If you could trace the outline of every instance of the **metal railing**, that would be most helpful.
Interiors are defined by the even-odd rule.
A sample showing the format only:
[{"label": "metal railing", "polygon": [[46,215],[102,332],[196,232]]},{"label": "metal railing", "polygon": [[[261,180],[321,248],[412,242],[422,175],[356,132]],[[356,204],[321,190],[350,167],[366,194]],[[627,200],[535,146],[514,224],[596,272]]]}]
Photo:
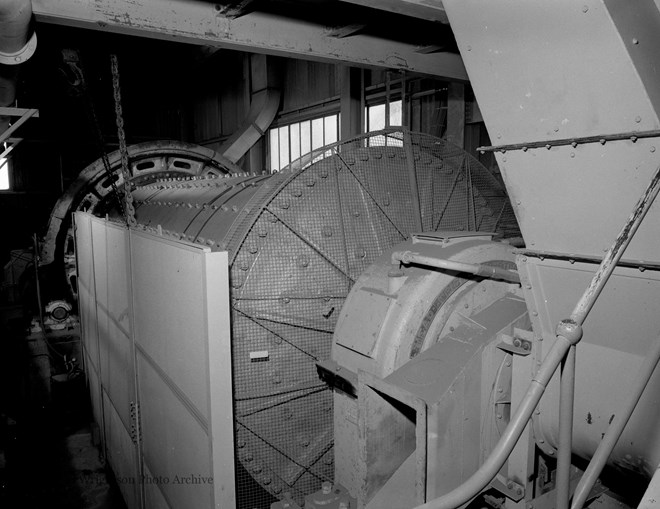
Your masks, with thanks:
[{"label": "metal railing", "polygon": [[[628,246],[660,190],[660,167],[658,167],[621,231],[603,259],[591,282],[575,306],[570,318],[561,321],[556,328],[556,340],[533,378],[527,391],[496,446],[481,467],[464,483],[449,493],[417,507],[416,509],[454,509],[474,498],[490,483],[507,460],[522,434],[548,383],[561,363],[559,430],[559,443],[557,459],[556,489],[557,493],[556,509],[568,509],[570,501],[569,479],[571,465],[576,346],[582,338],[582,326],[621,257]],[[614,447],[660,358],[660,344],[654,347],[652,354],[648,356],[633,387],[632,394],[623,410],[610,425],[576,490],[571,509],[580,509]]]}]

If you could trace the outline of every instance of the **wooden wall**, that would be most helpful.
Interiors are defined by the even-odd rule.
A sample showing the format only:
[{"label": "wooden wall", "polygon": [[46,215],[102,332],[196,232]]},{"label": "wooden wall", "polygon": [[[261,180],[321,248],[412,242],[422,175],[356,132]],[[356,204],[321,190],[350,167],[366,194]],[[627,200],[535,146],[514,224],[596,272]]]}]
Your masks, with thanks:
[{"label": "wooden wall", "polygon": [[283,67],[283,94],[281,108],[282,112],[289,112],[300,109],[325,101],[336,100],[336,106],[337,112],[339,107],[338,101],[341,87],[339,65],[291,59],[285,59]]},{"label": "wooden wall", "polygon": [[188,86],[186,110],[187,127],[186,131],[189,141],[208,146],[218,145],[234,132],[245,118],[249,107],[249,63],[247,54],[230,51],[220,50],[207,58],[192,71]]}]

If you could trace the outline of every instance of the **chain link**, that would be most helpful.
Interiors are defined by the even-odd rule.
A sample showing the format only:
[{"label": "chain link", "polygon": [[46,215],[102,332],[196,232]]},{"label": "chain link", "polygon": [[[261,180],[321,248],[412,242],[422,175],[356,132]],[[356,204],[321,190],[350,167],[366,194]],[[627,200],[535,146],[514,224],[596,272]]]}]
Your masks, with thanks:
[{"label": "chain link", "polygon": [[112,77],[114,97],[116,121],[119,143],[119,148],[121,159],[121,169],[124,182],[123,190],[124,192],[124,208],[127,224],[131,227],[135,227],[137,223],[135,216],[135,209],[131,189],[131,174],[129,166],[129,160],[124,128],[120,86],[119,79],[119,69],[117,56],[113,53],[111,57]]},{"label": "chain link", "polygon": [[79,84],[73,87],[82,97],[86,105],[86,109],[94,128],[98,145],[107,179],[112,189],[112,196],[116,202],[119,211],[125,219],[126,215],[124,208],[123,203],[116,185],[114,176],[107,153],[105,149],[105,142],[103,134],[90,92],[87,85],[84,68],[82,60],[75,58],[70,61],[66,61],[79,78]]}]

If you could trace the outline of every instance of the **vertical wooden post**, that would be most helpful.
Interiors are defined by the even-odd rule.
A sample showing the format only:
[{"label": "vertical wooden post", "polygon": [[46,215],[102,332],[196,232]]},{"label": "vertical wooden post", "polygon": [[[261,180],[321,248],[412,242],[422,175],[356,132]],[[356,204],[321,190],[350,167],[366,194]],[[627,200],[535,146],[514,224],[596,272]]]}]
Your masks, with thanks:
[{"label": "vertical wooden post", "polygon": [[362,133],[364,129],[364,102],[362,70],[348,66],[341,66],[341,84],[340,107],[341,122],[340,135],[340,140],[347,140]]},{"label": "vertical wooden post", "polygon": [[465,86],[461,83],[450,82],[448,88],[448,102],[447,125],[447,141],[462,148],[464,147],[465,113]]}]

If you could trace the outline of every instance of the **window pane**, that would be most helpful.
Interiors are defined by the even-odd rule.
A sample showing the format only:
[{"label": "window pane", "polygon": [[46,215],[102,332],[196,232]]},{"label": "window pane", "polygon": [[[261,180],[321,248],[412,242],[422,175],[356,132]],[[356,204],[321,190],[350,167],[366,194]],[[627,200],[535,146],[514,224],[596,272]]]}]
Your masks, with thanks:
[{"label": "window pane", "polygon": [[279,142],[278,129],[269,129],[270,147],[270,171],[277,171],[280,169],[279,160]]},{"label": "window pane", "polygon": [[301,123],[300,129],[301,131],[301,155],[308,154],[311,150],[311,121],[306,121]]},{"label": "window pane", "polygon": [[382,104],[369,107],[369,112],[368,125],[369,131],[373,131],[380,130],[385,128],[385,106],[386,105]]},{"label": "window pane", "polygon": [[284,126],[286,127],[279,128],[279,142],[280,158],[279,156],[280,169],[289,164],[290,160],[289,155],[289,133],[288,126]]},{"label": "window pane", "polygon": [[8,159],[2,158],[0,161],[0,190],[9,190],[9,166]]},{"label": "window pane", "polygon": [[323,146],[324,139],[323,130],[324,125],[324,121],[321,117],[320,119],[316,119],[312,120],[312,151]]},{"label": "window pane", "polygon": [[402,102],[403,101],[400,100],[390,103],[390,126],[398,126],[402,125]]},{"label": "window pane", "polygon": [[300,123],[296,123],[289,126],[290,137],[291,155],[291,162],[295,161],[301,156],[300,149]]},{"label": "window pane", "polygon": [[332,115],[324,118],[325,125],[325,143],[326,145],[334,143],[337,141],[337,115]]}]

